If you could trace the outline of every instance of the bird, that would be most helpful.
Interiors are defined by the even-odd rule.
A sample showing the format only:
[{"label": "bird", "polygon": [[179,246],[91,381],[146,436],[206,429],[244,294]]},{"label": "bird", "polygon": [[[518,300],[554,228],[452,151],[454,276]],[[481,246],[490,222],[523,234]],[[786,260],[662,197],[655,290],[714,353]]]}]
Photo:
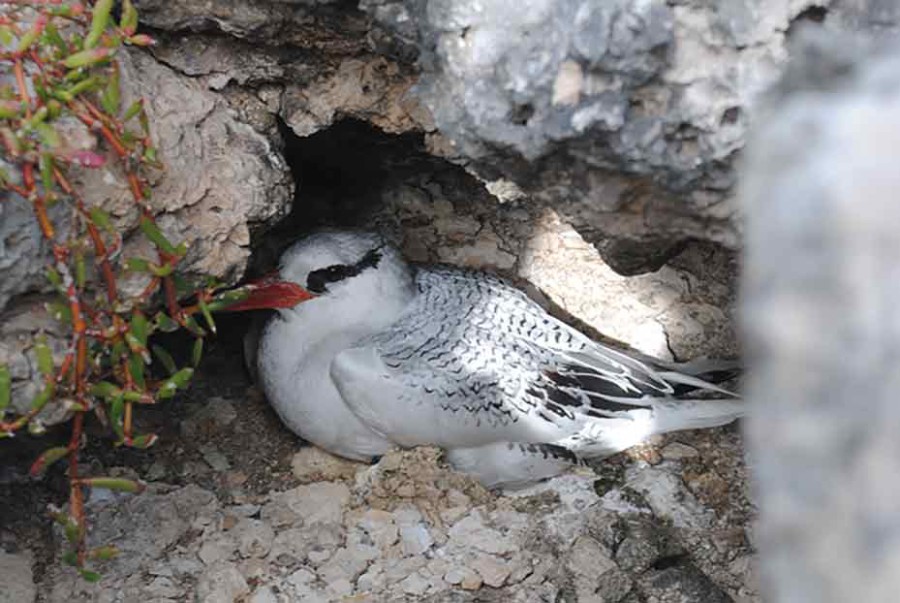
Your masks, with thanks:
[{"label": "bird", "polygon": [[623,451],[658,433],[724,425],[745,414],[739,395],[713,382],[721,370],[664,362],[599,343],[546,312],[541,306],[503,279],[487,272],[442,265],[420,265],[407,262],[396,247],[374,232],[319,231],[297,241],[282,254],[277,271],[246,286],[244,299],[229,308],[236,311],[266,308],[277,310],[263,328],[255,357],[262,391],[287,427],[307,441],[340,457],[371,462],[396,447],[438,446],[453,469],[470,474],[488,487],[521,487],[562,473],[570,468]]}]

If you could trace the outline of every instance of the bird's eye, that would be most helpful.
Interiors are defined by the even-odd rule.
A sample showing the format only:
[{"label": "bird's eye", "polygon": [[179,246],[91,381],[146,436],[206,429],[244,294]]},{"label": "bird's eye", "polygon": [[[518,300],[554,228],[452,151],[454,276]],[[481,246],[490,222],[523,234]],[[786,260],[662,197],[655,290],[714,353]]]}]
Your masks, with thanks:
[{"label": "bird's eye", "polygon": [[321,273],[321,271],[314,271],[308,275],[306,286],[307,290],[313,293],[320,294],[325,292],[326,288],[326,280]]}]

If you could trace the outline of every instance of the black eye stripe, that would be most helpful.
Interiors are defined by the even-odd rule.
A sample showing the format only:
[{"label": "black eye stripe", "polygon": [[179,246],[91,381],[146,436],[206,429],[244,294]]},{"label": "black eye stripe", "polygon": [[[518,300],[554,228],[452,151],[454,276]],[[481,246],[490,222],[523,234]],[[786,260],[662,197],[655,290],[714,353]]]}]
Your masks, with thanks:
[{"label": "black eye stripe", "polygon": [[359,274],[367,268],[377,267],[382,257],[381,251],[381,247],[368,251],[359,262],[350,265],[338,264],[330,266],[310,272],[307,278],[307,289],[313,293],[324,293],[327,289],[327,284],[340,281]]}]

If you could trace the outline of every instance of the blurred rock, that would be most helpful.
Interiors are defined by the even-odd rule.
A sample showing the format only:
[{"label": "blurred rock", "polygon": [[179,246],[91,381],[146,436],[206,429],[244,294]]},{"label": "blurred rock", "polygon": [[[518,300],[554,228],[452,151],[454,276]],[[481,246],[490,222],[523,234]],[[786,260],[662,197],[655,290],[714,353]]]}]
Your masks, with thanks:
[{"label": "blurred rock", "polygon": [[33,581],[32,566],[32,560],[30,555],[21,553],[13,554],[0,550],[0,587],[0,603],[32,603],[36,600],[37,589]]},{"label": "blurred rock", "polygon": [[[487,492],[468,477],[450,472],[433,448],[389,453],[379,463],[344,481],[320,482],[262,495],[259,516],[254,505],[225,504],[210,492],[192,486],[177,488],[152,487],[149,493],[104,506],[90,506],[95,523],[89,539],[122,547],[123,555],[103,564],[103,585],[89,585],[64,566],[52,565],[40,584],[50,602],[96,601],[104,593],[122,592],[131,601],[156,596],[179,600],[195,596],[202,601],[231,601],[234,597],[263,602],[286,597],[306,601],[394,601],[407,597],[439,601],[484,600],[535,602],[555,599],[560,592],[576,593],[579,601],[634,601],[656,596],[662,600],[717,600],[723,592],[737,596],[753,566],[747,558],[739,564],[726,554],[710,563],[689,553],[712,545],[715,532],[704,528],[680,530],[669,517],[607,510],[586,476],[568,475],[508,495]],[[729,553],[749,553],[735,545]],[[657,478],[664,479],[663,469],[653,469]],[[611,487],[628,489],[621,481]],[[709,510],[697,509],[704,518]]]},{"label": "blurred rock", "polygon": [[[900,205],[897,201],[900,179],[893,150],[900,139],[900,49],[895,44],[872,56],[858,40],[826,36],[811,37],[774,96],[750,148],[742,197],[747,216],[747,255],[743,311],[751,360],[749,396],[754,408],[748,427],[761,507],[760,545],[765,590],[774,601],[876,601],[893,599],[900,588],[900,548],[894,502],[900,498],[897,388],[900,384],[900,314],[897,259],[900,255]],[[878,3],[885,17],[897,15],[892,3]]]}]

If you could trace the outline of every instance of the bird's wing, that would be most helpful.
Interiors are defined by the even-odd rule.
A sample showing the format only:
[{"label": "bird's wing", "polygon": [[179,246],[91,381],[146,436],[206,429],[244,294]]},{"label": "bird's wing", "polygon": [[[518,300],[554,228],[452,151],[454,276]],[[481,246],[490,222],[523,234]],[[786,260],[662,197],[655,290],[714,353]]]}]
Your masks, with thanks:
[{"label": "bird's wing", "polygon": [[332,365],[332,377],[350,407],[368,424],[396,442],[406,445],[429,443],[451,446],[476,446],[500,440],[550,442],[576,434],[586,421],[626,418],[634,410],[649,408],[656,399],[671,397],[674,390],[671,382],[646,364],[593,341],[548,314],[524,294],[499,279],[480,273],[443,268],[421,271],[417,278],[419,294],[403,317],[390,328],[339,354]]}]

